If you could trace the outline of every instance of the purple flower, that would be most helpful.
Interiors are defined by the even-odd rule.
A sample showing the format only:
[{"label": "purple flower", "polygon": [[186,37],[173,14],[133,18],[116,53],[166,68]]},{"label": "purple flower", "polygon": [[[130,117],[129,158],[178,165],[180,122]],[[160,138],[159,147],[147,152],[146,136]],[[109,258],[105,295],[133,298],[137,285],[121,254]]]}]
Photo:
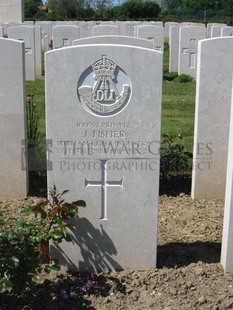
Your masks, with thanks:
[{"label": "purple flower", "polygon": [[67,293],[65,289],[62,289],[60,293],[63,299],[68,299],[69,298],[69,294]]},{"label": "purple flower", "polygon": [[81,288],[81,292],[82,291],[85,293],[89,291],[92,287],[93,286],[93,282],[92,281],[88,279],[84,286]]}]

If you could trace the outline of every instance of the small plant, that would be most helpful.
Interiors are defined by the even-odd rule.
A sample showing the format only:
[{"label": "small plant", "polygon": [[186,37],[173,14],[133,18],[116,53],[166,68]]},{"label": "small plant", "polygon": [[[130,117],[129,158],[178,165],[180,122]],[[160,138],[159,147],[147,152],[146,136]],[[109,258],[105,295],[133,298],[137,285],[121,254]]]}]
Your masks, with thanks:
[{"label": "small plant", "polygon": [[164,39],[164,51],[168,51],[169,49],[169,39],[170,38],[166,37]]},{"label": "small plant", "polygon": [[163,134],[162,136],[161,147],[161,156],[160,169],[161,177],[164,179],[169,179],[170,176],[179,173],[185,172],[191,169],[191,165],[190,160],[192,157],[192,153],[185,151],[185,149],[183,145],[174,141],[176,139],[182,140],[182,136],[180,135],[179,134],[176,138],[175,136],[168,134]]},{"label": "small plant", "polygon": [[34,98],[34,94],[32,93],[28,94],[27,95],[27,102],[26,106],[27,118],[27,137],[29,141],[38,141],[40,138],[39,126],[39,116],[36,109],[36,104]]},{"label": "small plant", "polygon": [[[42,270],[48,273],[54,270],[59,270],[59,261],[50,255],[48,247],[48,242],[53,240],[59,243],[63,240],[71,241],[69,230],[75,229],[66,221],[75,217],[78,213],[79,207],[85,207],[85,202],[81,200],[70,203],[66,202],[62,196],[69,191],[66,190],[61,193],[57,193],[55,184],[49,192],[51,198],[43,202],[34,207],[25,208],[22,212],[22,216],[26,216],[26,219],[14,219],[14,228],[3,228],[4,223],[3,217],[0,213],[0,294],[10,289],[15,289],[20,288],[34,280],[39,280]],[[43,265],[40,263],[46,263]]]},{"label": "small plant", "polygon": [[180,83],[182,83],[193,82],[194,78],[189,75],[185,74],[180,74],[178,78]]},{"label": "small plant", "polygon": [[37,111],[36,101],[35,100],[34,95],[33,93],[29,93],[28,95],[27,93],[27,102],[26,106],[27,116],[27,143],[26,143],[28,154],[28,167],[29,171],[42,171],[46,170],[46,151],[45,140],[43,139],[39,129],[39,115]]},{"label": "small plant", "polygon": [[163,80],[169,81],[173,81],[178,75],[178,73],[176,72],[164,72],[163,75]]},{"label": "small plant", "polygon": [[80,298],[82,295],[88,293],[93,288],[94,282],[94,274],[90,272],[87,270],[85,279],[80,280],[78,285],[74,285],[69,288],[62,289],[60,293],[60,294],[63,299],[67,299],[71,298],[76,299]]}]

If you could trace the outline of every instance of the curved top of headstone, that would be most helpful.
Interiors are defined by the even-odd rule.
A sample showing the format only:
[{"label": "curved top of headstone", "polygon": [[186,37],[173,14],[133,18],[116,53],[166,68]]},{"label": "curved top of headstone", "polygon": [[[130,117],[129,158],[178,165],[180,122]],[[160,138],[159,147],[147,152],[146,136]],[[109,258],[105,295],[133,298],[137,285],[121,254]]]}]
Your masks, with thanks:
[{"label": "curved top of headstone", "polygon": [[111,35],[107,36],[101,36],[89,37],[78,39],[73,41],[73,45],[77,45],[96,44],[113,44],[126,45],[142,47],[146,48],[153,49],[153,44],[152,42],[145,39],[138,38],[125,36]]}]

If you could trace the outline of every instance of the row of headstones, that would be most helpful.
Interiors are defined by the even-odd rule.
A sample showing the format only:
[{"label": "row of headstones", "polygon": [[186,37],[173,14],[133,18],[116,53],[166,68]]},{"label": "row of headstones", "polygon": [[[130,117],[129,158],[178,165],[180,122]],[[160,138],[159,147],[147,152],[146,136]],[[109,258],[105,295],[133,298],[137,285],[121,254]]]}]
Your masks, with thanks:
[{"label": "row of headstones", "polygon": [[[41,61],[41,52],[50,49],[52,44],[53,49],[71,46],[73,44],[84,44],[81,42],[72,42],[80,39],[80,27],[71,25],[66,25],[54,26],[52,29],[51,41],[49,35],[49,23],[45,24],[42,24],[42,30],[39,23],[35,26],[31,25],[17,26],[7,28],[7,34],[1,33],[6,37],[26,42],[25,43],[26,75],[26,80],[34,80],[42,75]],[[136,27],[136,37],[151,41],[150,47],[163,52],[163,44],[164,42],[163,37],[163,27],[150,25],[143,25]],[[101,25],[90,28],[92,32],[92,36],[111,35],[120,36],[119,26],[111,25]],[[46,26],[47,30],[43,29],[43,25]],[[130,35],[130,33],[126,33],[126,37]],[[50,46],[49,42],[53,42]]]},{"label": "row of headstones", "polygon": [[[133,23],[119,23],[109,22],[98,25],[89,23],[89,28],[85,22],[85,27],[75,26],[75,23],[81,25],[81,22],[55,22],[37,22],[36,26],[25,24],[21,28],[21,24],[9,23],[8,28],[0,27],[0,35],[13,39],[23,40],[25,42],[26,64],[26,80],[34,80],[42,75],[41,59],[41,49],[47,52],[53,45],[53,49],[65,47],[77,44],[82,44],[86,41],[78,41],[82,36],[87,37],[95,36],[114,35],[118,36],[122,34],[127,37],[129,36],[134,37],[143,38],[152,42],[154,50],[163,51],[164,41],[164,34],[169,29],[170,45],[170,49],[169,72],[178,72],[178,74],[189,74],[196,79],[196,71],[197,45],[198,41],[206,38],[208,30],[210,33],[215,28],[223,27],[223,24],[209,24],[207,26],[207,32],[204,24],[185,23],[177,24],[169,22],[165,24],[165,29],[161,26],[163,22],[153,22],[141,25],[137,22]],[[85,34],[81,35],[81,29],[84,29]]]},{"label": "row of headstones", "polygon": [[208,24],[207,28],[194,26],[184,26],[181,24],[170,24],[169,31],[169,41],[170,45],[169,56],[169,72],[178,72],[178,74],[188,74],[196,79],[197,66],[197,62],[198,42],[205,39],[209,37],[213,38],[218,36],[217,31],[222,30],[222,37],[231,36],[233,32],[233,28],[229,27],[225,24]]},{"label": "row of headstones", "polygon": [[[119,37],[117,44],[105,44],[83,45],[51,51],[46,54],[46,89],[47,139],[53,140],[49,159],[52,163],[52,170],[48,170],[48,186],[56,184],[59,189],[70,189],[69,200],[81,198],[87,202],[88,207],[80,212],[80,218],[77,223],[79,230],[74,237],[74,245],[64,243],[53,246],[53,251],[62,256],[63,262],[71,268],[83,269],[92,266],[95,270],[117,268],[147,268],[156,266],[156,242],[159,177],[158,153],[160,140],[162,76],[162,53],[151,49],[145,49],[144,40],[133,38],[137,45],[128,45]],[[233,148],[232,144],[233,120],[231,122],[232,72],[233,38],[216,38],[199,41],[199,46],[195,122],[192,192],[193,199],[224,198],[226,191],[226,205],[224,223],[222,254],[222,262],[226,271],[233,271],[232,216],[232,168]],[[1,59],[0,57],[1,78],[1,134],[0,139],[3,146],[1,150],[2,167],[0,179],[1,198],[26,196],[27,192],[27,169],[21,170],[26,166],[27,158],[25,147],[25,120],[24,43],[0,38]]]}]

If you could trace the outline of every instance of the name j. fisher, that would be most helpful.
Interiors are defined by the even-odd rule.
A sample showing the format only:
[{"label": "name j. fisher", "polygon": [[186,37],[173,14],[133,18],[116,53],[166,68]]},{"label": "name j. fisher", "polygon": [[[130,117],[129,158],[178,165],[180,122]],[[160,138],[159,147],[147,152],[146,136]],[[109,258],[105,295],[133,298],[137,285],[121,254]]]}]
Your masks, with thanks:
[{"label": "name j. fisher", "polygon": [[114,131],[109,131],[93,130],[90,134],[86,129],[83,136],[83,138],[90,138],[88,137],[97,138],[109,138],[114,139],[125,138],[125,132],[123,131],[118,131],[112,130]]}]

